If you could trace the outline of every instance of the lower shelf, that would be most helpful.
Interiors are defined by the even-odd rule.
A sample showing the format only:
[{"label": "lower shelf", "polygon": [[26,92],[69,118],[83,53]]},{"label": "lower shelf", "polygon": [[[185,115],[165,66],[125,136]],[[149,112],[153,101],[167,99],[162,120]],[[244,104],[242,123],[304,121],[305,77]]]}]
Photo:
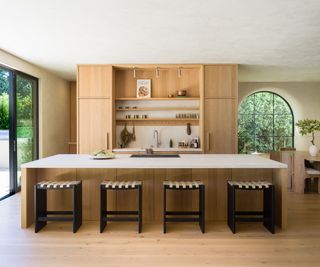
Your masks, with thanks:
[{"label": "lower shelf", "polygon": [[142,125],[184,125],[188,123],[190,123],[192,125],[199,125],[199,119],[192,119],[188,118],[184,119],[174,118],[148,118],[144,119],[117,119],[116,121],[117,125],[129,124]]}]

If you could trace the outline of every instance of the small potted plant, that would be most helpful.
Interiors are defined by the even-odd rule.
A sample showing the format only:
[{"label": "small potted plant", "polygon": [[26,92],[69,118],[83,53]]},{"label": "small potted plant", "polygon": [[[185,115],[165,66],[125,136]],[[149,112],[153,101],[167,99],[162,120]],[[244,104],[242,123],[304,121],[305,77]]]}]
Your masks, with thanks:
[{"label": "small potted plant", "polygon": [[318,120],[305,119],[303,120],[299,120],[296,124],[296,126],[298,126],[300,130],[300,134],[303,135],[311,134],[312,137],[311,142],[312,145],[309,148],[309,152],[311,156],[316,156],[318,152],[318,149],[314,142],[315,138],[315,132],[316,132],[320,131],[320,121]]}]

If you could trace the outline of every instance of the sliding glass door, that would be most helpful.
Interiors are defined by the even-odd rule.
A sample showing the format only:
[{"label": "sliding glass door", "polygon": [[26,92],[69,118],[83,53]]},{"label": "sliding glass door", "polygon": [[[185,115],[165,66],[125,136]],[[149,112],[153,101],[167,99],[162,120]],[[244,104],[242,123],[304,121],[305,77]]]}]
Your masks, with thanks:
[{"label": "sliding glass door", "polygon": [[[38,102],[38,79],[20,72],[4,68],[0,66],[0,76],[7,77],[7,81],[3,78],[0,81],[0,88],[7,88],[7,91],[3,90],[0,106],[0,118],[7,118],[7,124],[4,123],[0,131],[0,138],[4,139],[6,133],[6,141],[0,140],[0,145],[5,146],[7,150],[1,150],[0,159],[3,163],[0,167],[1,172],[0,183],[0,192],[3,192],[0,199],[16,192],[20,190],[21,182],[21,164],[31,161],[38,158],[38,110],[37,106]],[[8,112],[1,111],[1,102],[6,107]],[[6,116],[1,114],[7,114]],[[7,110],[3,108],[2,110]]]},{"label": "sliding glass door", "polygon": [[10,192],[10,170],[9,172],[10,164],[10,159],[9,130],[10,126],[9,107],[9,90],[11,77],[10,76],[10,72],[4,69],[0,68],[0,199],[11,193]]},{"label": "sliding glass door", "polygon": [[31,161],[38,158],[38,145],[37,116],[38,112],[37,105],[38,100],[37,93],[38,81],[36,78],[25,75],[21,73],[17,73],[15,76],[16,92],[15,98],[16,102],[16,156],[17,160],[16,175],[17,188],[21,187],[21,164]]}]

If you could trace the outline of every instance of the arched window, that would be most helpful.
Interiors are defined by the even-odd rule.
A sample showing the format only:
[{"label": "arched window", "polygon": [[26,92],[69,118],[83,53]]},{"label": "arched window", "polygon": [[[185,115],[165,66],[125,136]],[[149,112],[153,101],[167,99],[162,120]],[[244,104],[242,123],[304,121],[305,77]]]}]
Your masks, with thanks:
[{"label": "arched window", "polygon": [[264,152],[268,152],[274,150],[276,151],[283,147],[293,147],[294,143],[294,117],[290,106],[282,97],[274,93],[266,91],[257,92],[250,95],[243,100],[239,107],[238,114],[238,149],[239,153]]}]

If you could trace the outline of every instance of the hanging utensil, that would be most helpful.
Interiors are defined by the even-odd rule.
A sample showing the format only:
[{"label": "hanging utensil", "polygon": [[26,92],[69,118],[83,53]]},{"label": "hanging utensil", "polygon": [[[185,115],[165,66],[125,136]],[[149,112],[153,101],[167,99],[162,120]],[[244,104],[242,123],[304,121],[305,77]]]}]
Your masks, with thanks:
[{"label": "hanging utensil", "polygon": [[132,141],[136,141],[135,128],[135,126],[133,122],[132,135]]},{"label": "hanging utensil", "polygon": [[187,135],[191,135],[191,124],[189,123],[187,123]]}]

